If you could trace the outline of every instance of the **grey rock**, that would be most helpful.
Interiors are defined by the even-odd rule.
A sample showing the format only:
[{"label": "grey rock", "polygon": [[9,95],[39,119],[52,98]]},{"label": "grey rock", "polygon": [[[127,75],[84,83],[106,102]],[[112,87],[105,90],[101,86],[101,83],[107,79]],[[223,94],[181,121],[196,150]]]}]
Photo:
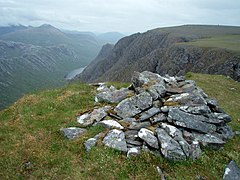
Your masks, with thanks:
[{"label": "grey rock", "polygon": [[126,99],[122,101],[118,104],[114,110],[117,114],[119,116],[123,118],[130,117],[132,117],[140,113],[144,110],[147,109],[152,106],[152,98],[149,93],[145,92],[142,93],[137,95],[136,95],[132,97]]},{"label": "grey rock", "polygon": [[101,121],[97,124],[101,125],[106,128],[113,129],[115,128],[120,129],[124,129],[124,128],[121,124],[114,120],[105,120]]},{"label": "grey rock", "polygon": [[161,146],[161,152],[165,158],[170,159],[168,160],[178,161],[185,160],[186,158],[186,156],[178,142],[176,141],[171,137],[168,134],[164,129],[158,128],[157,127],[156,131],[159,142]]},{"label": "grey rock", "polygon": [[138,137],[138,130],[128,130],[124,132],[125,134],[125,138],[128,140],[136,140]]},{"label": "grey rock", "polygon": [[64,135],[66,137],[69,139],[74,139],[81,136],[82,135],[86,132],[87,132],[87,130],[83,128],[71,127],[67,128],[61,128],[60,130]]},{"label": "grey rock", "polygon": [[135,156],[139,154],[140,154],[140,149],[135,147],[131,148],[129,148],[127,154],[128,159],[129,158],[133,156]]},{"label": "grey rock", "polygon": [[144,86],[142,85],[149,86],[155,84],[157,84],[165,86],[165,83],[163,78],[159,75],[158,74],[147,71],[145,71],[141,73],[137,72],[134,72],[134,73],[132,77],[132,79],[133,87],[136,88],[140,87],[141,88]]},{"label": "grey rock", "polygon": [[180,109],[184,111],[192,114],[201,115],[206,115],[210,113],[211,113],[211,112],[210,108],[206,105],[200,105],[192,107],[186,106],[181,106]]},{"label": "grey rock", "polygon": [[133,130],[138,130],[142,128],[149,127],[151,125],[150,122],[146,121],[144,122],[133,122],[128,128],[128,129]]},{"label": "grey rock", "polygon": [[153,108],[148,109],[150,110],[144,111],[142,114],[141,112],[140,116],[138,120],[141,121],[143,121],[147,120],[153,116],[161,111],[159,108],[151,107]]},{"label": "grey rock", "polygon": [[142,128],[138,133],[138,137],[145,141],[148,145],[154,148],[158,149],[159,147],[157,138],[155,137],[153,132],[145,128]]},{"label": "grey rock", "polygon": [[232,160],[228,165],[226,168],[223,176],[223,180],[239,180],[240,178],[240,170],[235,161]]},{"label": "grey rock", "polygon": [[216,126],[212,124],[206,123],[207,122],[211,122],[211,120],[210,119],[203,116],[198,115],[194,115],[181,111],[180,109],[174,108],[175,109],[170,109],[169,112],[168,117],[172,119],[174,124],[179,126],[184,127],[206,133],[212,132],[216,131]]},{"label": "grey rock", "polygon": [[174,140],[178,142],[186,156],[189,157],[190,153],[190,146],[185,139],[184,139],[181,131],[175,127],[165,123],[163,123],[159,126],[167,132],[169,136],[171,136]]},{"label": "grey rock", "polygon": [[100,93],[96,95],[97,102],[103,102],[114,103],[118,103],[126,98],[131,94],[132,94],[132,91],[131,91],[126,88],[121,88],[123,89],[112,91],[105,91]]},{"label": "grey rock", "polygon": [[153,124],[160,123],[158,122],[163,122],[167,120],[167,116],[165,114],[161,113],[159,114],[158,114],[150,118],[150,122]]},{"label": "grey rock", "polygon": [[164,106],[162,107],[161,108],[161,112],[166,113],[168,113],[170,108],[168,106]]},{"label": "grey rock", "polygon": [[160,84],[157,84],[150,86],[148,89],[149,94],[152,96],[153,100],[156,100],[164,96],[166,92],[166,89],[164,85]]},{"label": "grey rock", "polygon": [[238,136],[240,135],[240,131],[235,131],[234,134]]},{"label": "grey rock", "polygon": [[214,149],[218,149],[222,147],[226,142],[212,134],[204,134],[196,133],[192,133],[196,141],[198,141],[200,144],[201,145],[204,147],[209,147]]},{"label": "grey rock", "polygon": [[130,123],[136,122],[136,119],[134,118],[125,118],[121,120],[128,123]]},{"label": "grey rock", "polygon": [[156,168],[158,173],[159,173],[160,177],[160,180],[165,180],[165,177],[160,167],[157,166]]},{"label": "grey rock", "polygon": [[192,160],[194,160],[198,158],[201,154],[202,151],[200,145],[198,141],[193,141],[191,145],[189,146],[191,146],[190,149],[190,154],[189,155]]},{"label": "grey rock", "polygon": [[136,146],[142,146],[143,142],[135,140],[127,139],[126,137],[126,141],[128,145],[129,144]]},{"label": "grey rock", "polygon": [[224,113],[214,113],[214,114],[216,117],[217,118],[220,120],[224,120],[226,122],[231,122],[231,117],[228,115]]},{"label": "grey rock", "polygon": [[101,108],[95,109],[90,113],[86,113],[82,115],[77,117],[77,122],[84,126],[89,126],[93,124],[94,122],[98,122],[102,120],[103,118],[107,116],[107,112],[105,111],[109,111],[107,110],[111,109],[111,106],[106,106]]},{"label": "grey rock", "polygon": [[110,91],[110,90],[105,83],[98,83],[99,88],[98,86],[97,91],[104,92]]},{"label": "grey rock", "polygon": [[103,141],[104,144],[109,147],[120,151],[124,151],[127,152],[127,144],[126,144],[124,132],[116,129],[112,129],[114,130],[110,130],[104,138]]},{"label": "grey rock", "polygon": [[183,90],[183,92],[191,92],[195,90],[196,89],[196,85],[191,83],[190,84],[186,84],[180,88],[184,89]]},{"label": "grey rock", "polygon": [[161,108],[163,105],[163,104],[160,100],[157,100],[153,101],[153,107],[157,108]]},{"label": "grey rock", "polygon": [[234,137],[234,133],[231,128],[227,125],[222,125],[224,126],[217,127],[217,136],[221,138],[221,139],[225,141],[226,140],[230,139]]},{"label": "grey rock", "polygon": [[99,138],[102,133],[100,133],[98,134],[92,138],[88,139],[84,144],[86,151],[90,151],[96,144]]}]

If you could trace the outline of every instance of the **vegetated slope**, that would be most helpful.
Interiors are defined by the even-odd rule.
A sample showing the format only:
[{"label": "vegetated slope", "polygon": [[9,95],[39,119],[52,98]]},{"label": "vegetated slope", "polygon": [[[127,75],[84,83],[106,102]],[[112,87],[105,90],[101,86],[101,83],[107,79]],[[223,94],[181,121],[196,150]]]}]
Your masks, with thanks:
[{"label": "vegetated slope", "polygon": [[0,37],[0,95],[0,109],[5,107],[26,93],[40,89],[50,87],[59,86],[65,84],[64,77],[66,74],[74,69],[86,66],[97,54],[101,47],[95,38],[88,35],[73,35],[65,34],[52,26],[48,25],[43,25],[39,27],[31,27],[21,28],[17,30],[6,33]]},{"label": "vegetated slope", "polygon": [[[101,81],[129,81],[134,70],[135,71],[142,71],[146,70],[158,73],[162,75],[166,74],[173,75],[183,75],[188,71],[227,75],[240,82],[240,51],[236,51],[237,48],[232,49],[231,47],[239,47],[240,45],[239,37],[240,33],[240,27],[220,26],[188,25],[185,26],[162,28],[151,30],[144,33],[138,33],[121,39],[118,42],[107,56],[103,59],[96,58],[76,79],[86,82]],[[208,46],[204,45],[197,45],[189,43],[188,42],[198,41],[199,39],[220,38],[224,36],[234,36],[238,38],[235,44],[226,48],[223,42],[221,47],[217,42]]]},{"label": "vegetated slope", "polygon": [[[200,177],[204,179],[222,179],[226,165],[228,164],[230,160],[235,160],[238,165],[240,164],[240,137],[236,136],[225,144],[223,149],[218,151],[204,150],[200,158],[195,161],[179,162],[172,163],[160,157],[145,153],[135,157],[127,158],[125,154],[119,152],[99,145],[87,153],[84,149],[83,143],[89,138],[104,130],[97,126],[90,128],[84,136],[72,141],[69,140],[59,133],[59,129],[63,127],[78,126],[75,116],[91,109],[94,107],[94,94],[96,93],[94,87],[84,84],[72,84],[68,86],[60,89],[45,91],[23,97],[13,105],[7,109],[0,112],[0,152],[1,156],[0,161],[0,179],[48,179],[53,177],[57,179],[159,179],[159,174],[156,167],[160,167],[165,175],[166,179],[195,179]],[[197,85],[201,87],[209,96],[217,99],[220,106],[234,119],[229,124],[234,131],[240,128],[239,122],[240,112],[239,99],[240,101],[240,84],[230,79],[223,76],[196,74],[187,74],[188,78],[196,81]]]}]

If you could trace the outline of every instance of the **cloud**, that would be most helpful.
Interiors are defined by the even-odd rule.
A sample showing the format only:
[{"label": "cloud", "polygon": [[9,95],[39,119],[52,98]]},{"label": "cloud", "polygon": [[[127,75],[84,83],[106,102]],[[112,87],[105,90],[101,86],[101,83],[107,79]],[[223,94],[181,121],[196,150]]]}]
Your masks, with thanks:
[{"label": "cloud", "polygon": [[0,0],[0,16],[1,20],[0,25],[13,24],[38,25],[44,23],[48,23],[56,26],[60,28],[81,30],[84,31],[97,31],[102,32],[111,31],[130,32],[145,31],[153,28],[165,26],[187,24],[215,24],[240,25],[240,12],[240,1],[234,0],[180,0],[90,0],[40,0]]}]

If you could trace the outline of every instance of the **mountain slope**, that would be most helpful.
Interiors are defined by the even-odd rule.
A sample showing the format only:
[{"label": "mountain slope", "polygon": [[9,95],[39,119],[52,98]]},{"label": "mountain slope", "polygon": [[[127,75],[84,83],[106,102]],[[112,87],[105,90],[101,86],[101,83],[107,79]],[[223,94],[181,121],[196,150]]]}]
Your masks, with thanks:
[{"label": "mountain slope", "polygon": [[[240,35],[240,27],[216,26],[190,25],[186,25],[184,26],[154,29],[141,34],[139,33],[120,39],[106,58],[99,60],[97,57],[76,79],[86,82],[101,81],[129,81],[133,71],[142,71],[146,70],[159,73],[159,74],[182,75],[189,71],[213,74],[222,74],[230,76],[236,80],[240,81],[240,52],[216,46],[216,48],[212,46],[208,47],[197,46],[189,43],[200,39],[207,39],[213,37],[220,37],[228,35],[231,36]],[[240,46],[239,40],[235,46]]]},{"label": "mountain slope", "polygon": [[0,95],[0,109],[5,107],[26,93],[40,89],[58,86],[65,84],[64,77],[66,74],[74,69],[86,66],[97,54],[100,48],[100,45],[94,37],[87,35],[69,35],[62,32],[56,28],[50,25],[43,25],[39,27],[27,27],[6,33],[0,37]]}]

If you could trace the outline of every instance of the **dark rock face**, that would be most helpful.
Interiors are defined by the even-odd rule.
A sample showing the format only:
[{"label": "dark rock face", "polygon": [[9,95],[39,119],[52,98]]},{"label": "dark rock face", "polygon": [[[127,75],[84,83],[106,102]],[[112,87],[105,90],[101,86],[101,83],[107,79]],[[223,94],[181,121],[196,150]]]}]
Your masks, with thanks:
[{"label": "dark rock face", "polygon": [[74,139],[81,136],[83,134],[87,131],[86,129],[74,127],[71,127],[67,128],[62,128],[61,131],[64,135],[66,137],[69,139]]},{"label": "dark rock face", "polygon": [[[156,154],[161,155],[169,160],[176,161],[181,161],[189,158],[194,160],[200,156],[203,148],[208,147],[215,149],[223,147],[227,140],[233,137],[234,134],[231,129],[227,124],[231,119],[219,106],[215,100],[209,99],[207,95],[192,81],[186,80],[182,77],[173,77],[166,75],[165,77],[149,72],[145,72],[139,73],[135,72],[133,79],[133,83],[127,91],[131,96],[124,99],[114,107],[107,106],[95,109],[76,118],[81,125],[93,125],[100,124],[109,130],[103,139],[103,143],[107,146],[122,151],[127,152],[128,157],[139,154],[142,151],[151,151]],[[85,147],[88,151],[97,143],[98,135],[86,141]],[[119,91],[112,87],[107,89],[102,82],[99,88],[98,86],[98,90],[106,93]],[[151,94],[152,87],[154,87],[155,92]],[[109,101],[105,98],[105,103]]]},{"label": "dark rock face", "polygon": [[231,161],[226,168],[224,173],[223,180],[239,180],[240,178],[240,170],[235,161]]},{"label": "dark rock face", "polygon": [[[187,42],[216,34],[222,35],[223,34],[233,34],[233,31],[229,31],[223,28],[216,27],[215,31],[210,34],[207,26],[184,26],[165,29],[154,29],[142,34],[138,33],[124,38],[119,41],[105,58],[96,58],[83,72],[78,78],[82,81],[86,82],[103,81],[130,81],[134,71],[151,71],[163,75],[168,74],[172,76],[176,76],[183,75],[187,72],[192,72],[214,74],[220,74],[229,76],[235,80],[240,81],[240,58],[239,54],[224,49],[216,48],[203,48],[182,43]],[[235,28],[235,34],[240,34],[240,28]],[[141,83],[141,78],[139,82],[132,81],[135,83]]]}]

